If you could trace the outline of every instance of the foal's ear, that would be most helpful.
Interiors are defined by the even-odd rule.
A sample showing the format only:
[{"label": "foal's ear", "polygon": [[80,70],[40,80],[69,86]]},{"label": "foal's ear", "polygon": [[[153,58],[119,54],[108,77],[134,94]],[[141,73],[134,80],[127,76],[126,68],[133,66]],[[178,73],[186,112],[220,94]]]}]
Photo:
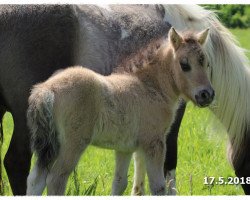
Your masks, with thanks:
[{"label": "foal's ear", "polygon": [[176,51],[178,49],[180,45],[183,41],[182,37],[178,34],[174,28],[172,27],[169,32],[169,38],[170,42]]},{"label": "foal's ear", "polygon": [[205,44],[209,31],[209,29],[205,29],[207,30],[201,31],[201,32],[197,34],[198,41],[201,45]]}]

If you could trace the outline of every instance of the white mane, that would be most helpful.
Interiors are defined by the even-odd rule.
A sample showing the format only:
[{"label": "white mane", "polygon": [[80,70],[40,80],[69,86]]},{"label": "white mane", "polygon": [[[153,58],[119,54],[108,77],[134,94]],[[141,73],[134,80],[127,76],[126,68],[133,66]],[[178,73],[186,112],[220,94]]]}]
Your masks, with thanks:
[{"label": "white mane", "polygon": [[204,49],[207,53],[210,64],[210,75],[211,81],[215,90],[216,107],[210,107],[210,108],[226,128],[228,132],[229,138],[233,139],[233,144],[231,144],[235,152],[232,159],[237,160],[240,152],[240,148],[244,141],[250,121],[250,89],[249,91],[250,81],[249,62],[244,52],[244,49],[240,48],[237,41],[234,37],[219,21],[214,13],[196,5],[165,5],[165,20],[167,21],[178,30],[193,29],[199,31],[210,27],[210,35]]}]

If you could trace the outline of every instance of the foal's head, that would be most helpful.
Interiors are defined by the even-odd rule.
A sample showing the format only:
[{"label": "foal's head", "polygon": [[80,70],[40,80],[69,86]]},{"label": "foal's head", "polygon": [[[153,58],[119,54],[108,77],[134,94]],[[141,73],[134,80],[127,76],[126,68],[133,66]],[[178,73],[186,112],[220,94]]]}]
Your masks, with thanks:
[{"label": "foal's head", "polygon": [[206,70],[207,70],[208,64],[207,58],[202,49],[202,45],[206,42],[207,35],[209,30],[208,29],[196,34],[187,33],[181,36],[172,28],[169,33],[169,38],[171,46],[173,50],[174,56],[174,62],[172,70],[173,76],[175,80],[178,90],[185,96],[183,97],[191,100],[200,107],[204,107],[209,105],[212,101],[214,97],[214,91],[208,78]]}]

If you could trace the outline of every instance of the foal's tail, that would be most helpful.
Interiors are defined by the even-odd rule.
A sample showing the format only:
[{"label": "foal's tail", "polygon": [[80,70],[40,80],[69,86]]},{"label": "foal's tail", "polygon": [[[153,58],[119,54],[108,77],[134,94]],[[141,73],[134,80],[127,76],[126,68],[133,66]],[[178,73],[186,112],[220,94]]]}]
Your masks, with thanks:
[{"label": "foal's tail", "polygon": [[59,143],[56,132],[53,116],[54,93],[51,91],[43,88],[39,88],[37,85],[32,91],[31,95],[29,99],[29,106],[27,112],[27,117],[28,125],[30,129],[31,133],[31,147],[33,152],[35,152],[38,158],[38,165],[44,168],[49,166],[57,155],[59,151]]}]

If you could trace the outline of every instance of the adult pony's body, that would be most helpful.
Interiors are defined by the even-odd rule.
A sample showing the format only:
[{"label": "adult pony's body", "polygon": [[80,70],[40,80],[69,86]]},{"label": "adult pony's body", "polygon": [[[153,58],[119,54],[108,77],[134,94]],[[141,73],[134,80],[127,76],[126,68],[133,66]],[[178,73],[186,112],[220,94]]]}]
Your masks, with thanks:
[{"label": "adult pony's body", "polygon": [[[250,94],[248,88],[250,79],[248,70],[246,66],[247,60],[242,50],[237,46],[229,33],[220,23],[212,13],[194,5],[187,6],[179,5],[168,5],[164,6],[152,5],[141,6],[135,5],[131,6],[121,5],[100,7],[96,6],[38,6],[31,5],[27,6],[1,6],[0,11],[0,39],[1,43],[0,62],[0,117],[8,110],[12,113],[15,125],[11,143],[5,158],[4,163],[14,195],[21,195],[26,193],[26,180],[29,171],[31,155],[28,130],[26,124],[26,117],[27,101],[30,89],[33,84],[46,80],[55,70],[74,65],[83,65],[105,75],[113,72],[113,67],[138,50],[139,47],[145,46],[150,40],[162,37],[169,29],[172,24],[179,30],[192,29],[199,31],[209,26],[211,33],[206,46],[211,69],[210,77],[216,93],[217,105],[213,111],[227,129],[231,143],[231,153],[232,163],[238,176],[243,177],[249,176],[250,155],[246,153],[250,143],[249,122],[250,114],[248,98]],[[185,103],[182,103],[169,135],[165,173],[174,176],[174,170],[176,166],[177,152],[177,137],[180,124],[185,108]],[[242,185],[245,193],[250,194],[250,186]]]},{"label": "adult pony's body", "polygon": [[29,5],[27,6],[2,6],[0,9],[0,40],[1,44],[0,61],[0,104],[1,117],[7,111],[11,111],[14,122],[14,131],[9,148],[4,160],[4,163],[14,195],[24,195],[26,191],[26,180],[29,172],[31,156],[28,131],[26,123],[26,116],[27,102],[31,86],[46,79],[57,70],[67,66],[78,65],[87,66],[93,70],[105,75],[110,74],[114,67],[126,57],[137,51],[139,47],[145,46],[151,39],[161,37],[167,33],[171,25],[164,21],[164,9],[160,6],[113,6],[113,11],[96,6],[72,6],[68,5],[58,6]]}]

